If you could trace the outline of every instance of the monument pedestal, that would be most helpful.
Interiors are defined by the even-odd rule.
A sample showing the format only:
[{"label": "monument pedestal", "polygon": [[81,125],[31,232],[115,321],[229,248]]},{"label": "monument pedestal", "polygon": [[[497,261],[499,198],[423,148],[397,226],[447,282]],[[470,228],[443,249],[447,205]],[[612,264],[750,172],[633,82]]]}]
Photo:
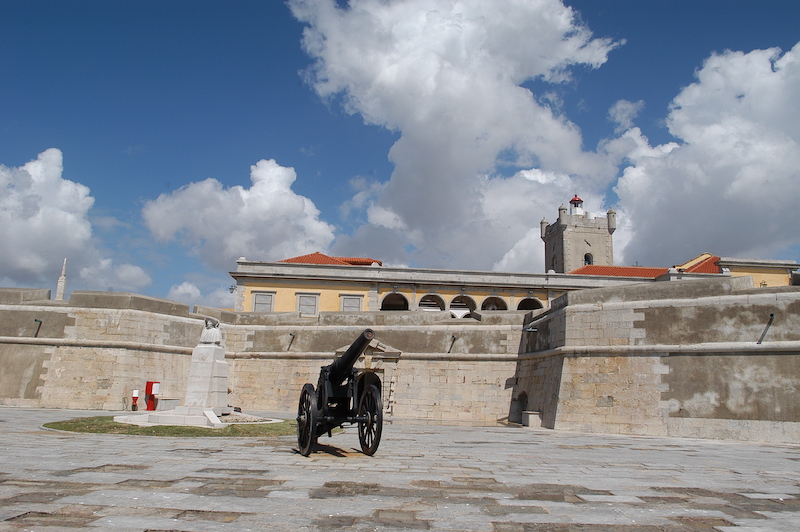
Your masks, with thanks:
[{"label": "monument pedestal", "polygon": [[[196,426],[216,428],[221,428],[225,426],[220,420],[213,409],[208,408],[179,406],[172,410],[136,416],[118,416],[130,419],[136,417],[136,421],[120,421],[123,422],[130,422],[136,424],[154,424],[188,426]],[[116,416],[114,421],[118,421]]]},{"label": "monument pedestal", "polygon": [[217,344],[199,344],[193,351],[189,377],[183,407],[207,409],[212,409],[217,416],[232,412],[227,403],[227,397],[228,389],[227,385],[228,367],[225,357],[224,349]]}]

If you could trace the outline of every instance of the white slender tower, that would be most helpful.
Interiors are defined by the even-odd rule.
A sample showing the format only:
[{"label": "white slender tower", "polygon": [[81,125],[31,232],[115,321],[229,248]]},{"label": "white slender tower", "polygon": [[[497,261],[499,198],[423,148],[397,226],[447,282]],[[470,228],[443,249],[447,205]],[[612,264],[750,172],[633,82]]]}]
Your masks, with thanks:
[{"label": "white slender tower", "polygon": [[55,300],[64,300],[66,289],[66,267],[67,259],[65,258],[63,263],[62,270],[61,274],[57,282],[56,295]]}]

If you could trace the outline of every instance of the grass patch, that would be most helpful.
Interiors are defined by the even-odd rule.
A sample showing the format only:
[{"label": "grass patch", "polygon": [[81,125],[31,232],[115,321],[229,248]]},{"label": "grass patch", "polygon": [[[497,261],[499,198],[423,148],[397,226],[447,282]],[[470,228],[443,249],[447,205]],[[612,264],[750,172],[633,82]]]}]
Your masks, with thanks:
[{"label": "grass patch", "polygon": [[174,437],[271,437],[297,435],[296,422],[293,420],[285,420],[280,423],[260,424],[253,423],[239,424],[231,424],[221,429],[186,426],[172,426],[164,425],[145,427],[129,424],[120,423],[113,421],[113,416],[96,416],[46,423],[44,427],[72,432],[117,434]]}]

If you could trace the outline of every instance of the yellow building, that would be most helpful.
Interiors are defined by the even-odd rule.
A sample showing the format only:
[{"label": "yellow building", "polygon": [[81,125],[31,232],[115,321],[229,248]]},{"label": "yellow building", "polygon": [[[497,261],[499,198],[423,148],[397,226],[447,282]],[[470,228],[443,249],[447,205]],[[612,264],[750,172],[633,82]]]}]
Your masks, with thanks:
[{"label": "yellow building", "polygon": [[230,273],[236,281],[235,310],[241,312],[291,312],[303,317],[315,317],[324,312],[397,311],[449,311],[453,317],[461,318],[475,311],[527,311],[549,307],[553,299],[569,291],[629,284],[633,282],[655,282],[717,276],[752,276],[756,287],[791,285],[792,273],[799,267],[795,261],[723,258],[707,253],[672,268],[654,268],[587,265],[568,273],[553,273],[541,274],[384,267],[381,261],[368,258],[332,257],[318,252],[277,262],[250,261],[243,257],[237,261],[237,270]]},{"label": "yellow building", "polygon": [[571,275],[582,275],[613,277],[631,277],[646,278],[656,281],[664,281],[696,278],[704,276],[717,275],[737,277],[752,276],[754,287],[765,287],[788,286],[792,284],[794,271],[800,267],[796,261],[790,260],[779,260],[724,258],[708,253],[704,253],[686,262],[669,268],[665,267],[640,267],[585,265],[570,272]]},{"label": "yellow building", "polygon": [[372,259],[332,257],[319,253],[312,254],[276,262],[250,261],[241,257],[237,262],[237,270],[230,273],[237,283],[235,310],[242,312],[297,312],[304,317],[318,316],[320,312],[395,311],[448,311],[455,317],[462,317],[476,310],[491,311],[517,310],[525,311],[549,307],[551,301],[567,291],[629,283],[631,279],[604,279],[553,273],[537,274],[385,267],[380,261]]},{"label": "yellow building", "polygon": [[704,253],[699,256],[683,264],[673,267],[679,271],[694,271],[700,273],[718,273],[723,274],[728,273],[734,277],[751,276],[755,287],[788,286],[792,284],[793,273],[800,266],[796,261],[782,260],[748,259],[721,257],[708,253]]}]

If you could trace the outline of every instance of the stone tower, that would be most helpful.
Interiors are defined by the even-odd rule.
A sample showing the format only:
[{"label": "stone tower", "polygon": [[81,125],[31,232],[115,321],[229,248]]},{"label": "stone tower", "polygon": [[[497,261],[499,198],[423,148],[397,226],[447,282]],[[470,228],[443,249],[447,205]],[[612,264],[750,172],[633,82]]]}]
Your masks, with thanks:
[{"label": "stone tower", "polygon": [[571,201],[569,211],[563,204],[559,209],[558,220],[551,225],[545,218],[541,222],[541,237],[545,244],[545,270],[560,273],[567,273],[585,265],[613,265],[613,248],[612,235],[616,228],[616,214],[613,209],[609,209],[605,218],[597,218],[583,210],[583,201],[576,195]]}]

